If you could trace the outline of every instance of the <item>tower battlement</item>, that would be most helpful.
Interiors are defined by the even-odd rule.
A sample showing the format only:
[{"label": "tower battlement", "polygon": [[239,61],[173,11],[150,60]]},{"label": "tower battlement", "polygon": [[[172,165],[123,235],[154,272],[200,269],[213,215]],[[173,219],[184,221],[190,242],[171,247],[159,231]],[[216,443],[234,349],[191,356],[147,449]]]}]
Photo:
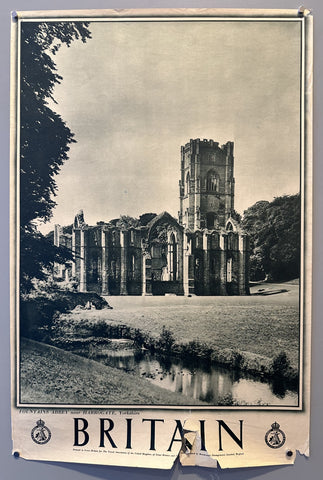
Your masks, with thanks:
[{"label": "tower battlement", "polygon": [[203,228],[211,229],[219,227],[224,227],[228,218],[232,215],[234,208],[234,187],[235,181],[233,176],[234,164],[234,143],[230,141],[221,146],[217,142],[212,139],[192,139],[181,148],[181,161],[180,196],[180,204],[179,221],[184,227],[192,229]]},{"label": "tower battlement", "polygon": [[213,149],[217,149],[221,150],[226,153],[233,153],[233,149],[234,143],[230,141],[222,145],[212,139],[202,139],[199,138],[195,139],[190,139],[190,141],[183,146],[181,148],[182,153],[188,151],[194,152],[195,153],[199,153],[200,150],[204,150],[206,148]]}]

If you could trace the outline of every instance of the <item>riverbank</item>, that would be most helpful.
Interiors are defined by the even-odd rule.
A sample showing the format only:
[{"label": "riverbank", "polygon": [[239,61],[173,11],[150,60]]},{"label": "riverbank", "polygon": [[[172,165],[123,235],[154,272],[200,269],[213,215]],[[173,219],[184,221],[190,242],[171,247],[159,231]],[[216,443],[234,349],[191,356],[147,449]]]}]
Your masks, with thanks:
[{"label": "riverbank", "polygon": [[55,323],[52,340],[55,345],[68,349],[78,345],[86,351],[86,345],[111,338],[127,338],[132,340],[138,348],[148,349],[166,355],[171,354],[182,358],[199,360],[254,374],[268,379],[280,377],[295,388],[298,382],[299,329],[298,302],[298,285],[294,283],[256,285],[252,290],[252,296],[245,297],[109,297],[108,302],[113,306],[113,310],[76,310],[68,314],[62,314]]},{"label": "riverbank", "polygon": [[206,403],[177,393],[167,391],[140,378],[111,367],[103,365],[95,361],[81,357],[52,346],[31,340],[22,338],[20,349],[21,360],[20,367],[20,387],[21,395],[20,402],[25,403],[47,404],[110,405],[202,405],[207,405]]}]

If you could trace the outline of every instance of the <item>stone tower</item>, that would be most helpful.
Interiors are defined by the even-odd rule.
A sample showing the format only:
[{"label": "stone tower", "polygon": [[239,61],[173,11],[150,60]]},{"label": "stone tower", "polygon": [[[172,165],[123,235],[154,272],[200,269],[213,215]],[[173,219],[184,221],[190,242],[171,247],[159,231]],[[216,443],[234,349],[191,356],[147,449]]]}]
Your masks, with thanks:
[{"label": "stone tower", "polygon": [[234,209],[234,187],[235,181],[233,176],[234,164],[233,149],[234,145],[232,141],[221,146],[212,140],[202,139],[191,139],[189,143],[181,147],[181,177],[179,182],[180,194],[180,200],[179,223],[185,227],[193,230],[206,228],[211,230],[220,227],[225,227],[227,221],[232,214]]}]

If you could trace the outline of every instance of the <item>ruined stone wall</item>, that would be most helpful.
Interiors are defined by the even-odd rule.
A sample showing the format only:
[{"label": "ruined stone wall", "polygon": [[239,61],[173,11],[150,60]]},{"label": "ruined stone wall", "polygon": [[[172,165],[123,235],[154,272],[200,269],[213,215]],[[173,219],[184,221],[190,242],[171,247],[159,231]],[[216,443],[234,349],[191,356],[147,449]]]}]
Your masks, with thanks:
[{"label": "ruined stone wall", "polygon": [[172,217],[164,213],[146,227],[121,230],[110,223],[91,227],[84,225],[73,230],[73,243],[76,254],[74,269],[74,274],[78,280],[80,291],[87,291],[110,295],[163,295],[167,294],[186,295],[245,295],[249,293],[248,263],[249,262],[248,237],[228,221],[227,230],[222,228],[212,230],[200,229],[193,232],[183,230]]},{"label": "ruined stone wall", "polygon": [[80,228],[74,228],[73,233],[73,238],[75,249],[75,264],[74,269],[75,275],[79,282],[79,287],[80,291],[90,291],[110,295],[124,295],[141,294],[142,259],[141,244],[141,233],[135,230],[124,232],[117,228],[106,224],[93,227],[84,226]]},{"label": "ruined stone wall", "polygon": [[247,237],[237,232],[227,232],[221,230],[210,232],[202,231],[186,234],[188,238],[186,240],[188,245],[186,262],[187,266],[187,275],[185,294],[206,295],[245,295],[249,294],[248,262],[249,255]]}]

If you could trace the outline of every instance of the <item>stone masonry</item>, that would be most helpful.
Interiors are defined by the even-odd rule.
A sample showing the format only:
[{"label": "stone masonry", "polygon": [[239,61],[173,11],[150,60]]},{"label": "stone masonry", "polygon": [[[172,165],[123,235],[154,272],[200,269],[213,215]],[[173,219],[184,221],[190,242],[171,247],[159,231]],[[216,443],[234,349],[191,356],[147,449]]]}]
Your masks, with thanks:
[{"label": "stone masonry", "polygon": [[[71,275],[76,278],[79,291],[91,291],[107,295],[245,295],[249,294],[248,259],[249,261],[248,238],[234,218],[234,170],[233,142],[228,142],[222,146],[212,140],[194,139],[181,148],[181,158],[179,187],[180,191],[180,208],[178,220],[166,212],[159,214],[145,214],[131,224],[126,224],[117,219],[109,222],[99,222],[94,226],[90,226],[85,223],[83,210],[75,216],[72,232],[72,248],[76,262],[72,264]],[[55,238],[62,229],[55,228]]]}]

